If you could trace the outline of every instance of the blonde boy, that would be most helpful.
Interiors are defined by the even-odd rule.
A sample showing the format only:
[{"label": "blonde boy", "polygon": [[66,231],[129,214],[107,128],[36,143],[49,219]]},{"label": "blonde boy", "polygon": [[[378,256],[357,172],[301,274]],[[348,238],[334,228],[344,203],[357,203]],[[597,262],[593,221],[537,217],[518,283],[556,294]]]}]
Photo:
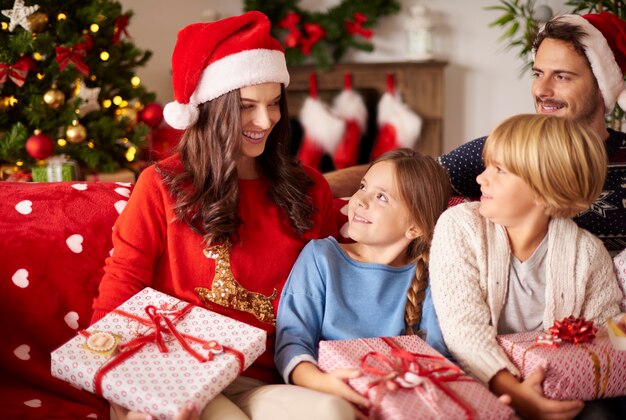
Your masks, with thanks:
[{"label": "blonde boy", "polygon": [[611,258],[599,239],[576,225],[570,217],[589,208],[601,191],[606,174],[606,157],[602,140],[591,130],[572,120],[545,115],[519,115],[506,120],[493,130],[486,142],[483,155],[487,169],[477,177],[482,193],[480,203],[469,203],[451,208],[442,215],[437,224],[432,244],[430,267],[432,295],[445,341],[450,351],[466,370],[489,385],[496,394],[510,394],[513,406],[524,419],[554,415],[565,418],[574,417],[584,407],[581,401],[555,401],[547,399],[541,393],[542,371],[537,371],[523,382],[519,380],[519,372],[494,340],[498,334],[547,329],[555,321],[570,315],[582,316],[599,324],[619,313],[620,290],[613,272]]}]

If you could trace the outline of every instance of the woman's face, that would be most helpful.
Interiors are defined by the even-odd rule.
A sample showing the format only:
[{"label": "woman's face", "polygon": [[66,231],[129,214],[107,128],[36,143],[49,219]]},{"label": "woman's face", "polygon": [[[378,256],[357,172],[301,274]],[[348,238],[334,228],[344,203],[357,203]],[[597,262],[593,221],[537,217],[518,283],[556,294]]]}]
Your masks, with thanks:
[{"label": "woman's face", "polygon": [[259,156],[263,153],[267,139],[271,131],[281,117],[280,107],[281,91],[281,84],[277,83],[265,83],[247,87],[240,88],[241,106],[242,140],[242,149],[241,153],[243,158],[255,158]]}]

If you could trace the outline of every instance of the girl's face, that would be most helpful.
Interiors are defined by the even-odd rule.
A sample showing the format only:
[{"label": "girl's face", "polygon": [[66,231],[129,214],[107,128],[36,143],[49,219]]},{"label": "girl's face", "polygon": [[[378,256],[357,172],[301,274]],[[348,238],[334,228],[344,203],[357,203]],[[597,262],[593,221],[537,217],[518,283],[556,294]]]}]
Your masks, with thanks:
[{"label": "girl's face", "polygon": [[481,215],[495,223],[508,227],[518,226],[522,224],[528,215],[537,210],[539,205],[529,185],[519,177],[511,173],[501,163],[500,153],[496,151],[494,158],[486,167],[486,168],[476,179],[481,188],[481,204],[479,210]]},{"label": "girl's face", "polygon": [[350,199],[348,213],[349,220],[348,231],[349,237],[361,244],[376,246],[386,246],[403,241],[406,247],[416,235],[417,229],[409,211],[400,194],[396,180],[394,163],[387,161],[382,161],[375,164],[368,170],[363,179],[358,190]]},{"label": "girl's face", "polygon": [[281,91],[281,85],[278,83],[265,83],[257,85],[246,87],[240,89],[241,103],[242,145],[241,153],[243,158],[255,158],[259,156],[263,153],[267,139],[271,131],[281,117],[280,107]]}]

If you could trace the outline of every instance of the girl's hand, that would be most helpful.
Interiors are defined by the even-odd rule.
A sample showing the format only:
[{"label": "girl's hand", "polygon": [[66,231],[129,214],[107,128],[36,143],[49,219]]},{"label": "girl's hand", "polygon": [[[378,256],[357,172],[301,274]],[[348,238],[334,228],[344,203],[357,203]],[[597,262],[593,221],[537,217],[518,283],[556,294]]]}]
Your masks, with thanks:
[{"label": "girl's hand", "polygon": [[[115,403],[111,402],[111,407],[112,415],[111,420],[151,420],[154,418],[149,414],[138,412],[133,412]],[[195,404],[190,402],[179,413],[174,419],[177,420],[200,420],[200,414]]]},{"label": "girl's hand", "polygon": [[368,399],[357,392],[347,384],[347,380],[361,376],[361,371],[357,369],[338,369],[328,373],[322,372],[315,364],[308,362],[302,362],[295,367],[291,374],[291,381],[295,384],[340,397],[353,404],[357,419],[364,419],[368,418],[360,410],[360,408],[367,409],[371,406]]}]

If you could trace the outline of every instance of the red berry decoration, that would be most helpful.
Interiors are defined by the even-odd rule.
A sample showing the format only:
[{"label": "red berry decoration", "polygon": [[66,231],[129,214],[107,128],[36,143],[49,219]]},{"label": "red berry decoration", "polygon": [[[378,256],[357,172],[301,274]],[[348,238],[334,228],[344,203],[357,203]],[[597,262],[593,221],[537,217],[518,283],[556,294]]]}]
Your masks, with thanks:
[{"label": "red berry decoration", "polygon": [[25,145],[27,153],[33,158],[38,160],[45,159],[52,155],[54,151],[54,143],[52,139],[49,135],[42,133],[38,130],[36,130],[34,135],[27,140]]},{"label": "red berry decoration", "polygon": [[155,129],[160,124],[163,119],[163,109],[160,104],[154,102],[148,104],[144,106],[139,115],[139,119],[150,127]]}]

